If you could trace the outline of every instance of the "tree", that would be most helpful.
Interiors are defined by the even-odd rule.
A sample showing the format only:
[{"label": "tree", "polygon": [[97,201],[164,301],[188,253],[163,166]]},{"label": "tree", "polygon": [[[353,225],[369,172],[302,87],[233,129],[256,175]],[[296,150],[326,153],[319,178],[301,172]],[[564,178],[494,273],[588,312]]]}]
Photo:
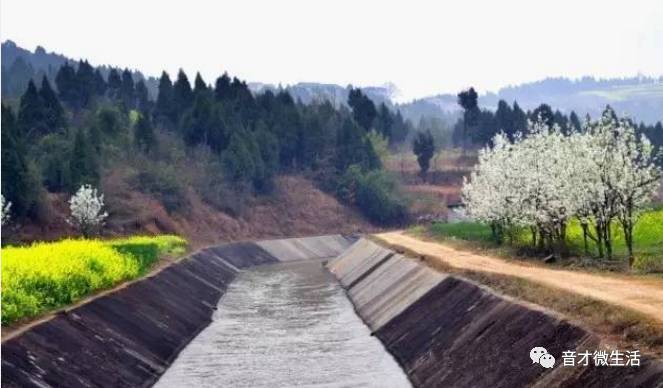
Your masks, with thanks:
[{"label": "tree", "polygon": [[173,86],[168,74],[164,70],[160,78],[158,89],[158,94],[155,109],[155,116],[160,122],[166,121],[174,125],[177,116],[175,106]]},{"label": "tree", "polygon": [[156,139],[154,131],[151,120],[149,115],[141,114],[138,119],[135,126],[134,137],[134,142],[139,149],[146,153],[148,153],[154,150],[156,146]]},{"label": "tree", "polygon": [[104,206],[104,196],[97,193],[97,189],[89,185],[82,185],[73,196],[69,199],[71,215],[69,222],[78,228],[85,238],[90,237],[98,228],[102,226],[109,214],[103,210]]},{"label": "tree", "polygon": [[255,182],[255,187],[258,192],[266,193],[273,191],[273,178],[278,169],[279,161],[279,142],[275,135],[268,131],[264,124],[255,131],[255,139],[260,152],[260,156],[264,165],[261,175],[256,177]]},{"label": "tree", "polygon": [[469,141],[469,130],[475,127],[480,113],[478,105],[478,95],[472,86],[469,89],[462,91],[458,94],[458,104],[464,109],[463,121],[462,144],[463,151],[469,146],[468,139]]},{"label": "tree", "polygon": [[79,99],[79,95],[77,83],[76,73],[73,67],[66,61],[58,70],[55,80],[59,95],[62,101],[71,107],[75,107]]},{"label": "tree", "polygon": [[173,93],[174,109],[177,113],[177,120],[193,103],[193,92],[190,84],[188,79],[186,75],[181,68],[178,73],[178,77],[176,81],[173,86]]},{"label": "tree", "polygon": [[238,183],[250,181],[255,173],[254,156],[250,153],[244,136],[243,136],[238,132],[242,130],[237,130],[232,135],[228,146],[221,155],[225,176],[233,182]]},{"label": "tree", "polygon": [[97,184],[99,180],[99,176],[96,153],[88,137],[83,129],[78,129],[75,134],[73,147],[71,157],[69,164],[70,168],[71,186],[70,188],[74,189],[85,184]]},{"label": "tree", "polygon": [[137,82],[135,86],[136,108],[143,114],[148,114],[150,110],[150,104],[147,86],[146,86],[144,81],[142,79]]},{"label": "tree", "polygon": [[88,107],[94,96],[97,87],[94,72],[94,68],[86,61],[80,61],[76,73],[76,78],[75,85],[77,97],[75,103],[71,106],[76,110]]},{"label": "tree", "polygon": [[362,92],[360,88],[351,88],[349,92],[348,105],[352,108],[354,120],[366,131],[369,131],[377,114],[377,111],[373,102],[366,96]]},{"label": "tree", "polygon": [[108,93],[110,98],[116,100],[122,99],[121,98],[122,78],[116,68],[112,68],[109,73],[108,77],[107,86]]},{"label": "tree", "polygon": [[136,96],[134,83],[133,78],[131,73],[127,68],[122,72],[122,76],[120,90],[121,101],[123,102],[125,108],[130,109],[134,109],[136,106]]},{"label": "tree", "polygon": [[66,125],[64,113],[64,110],[45,75],[42,80],[41,88],[39,93],[43,106],[43,116],[44,124],[48,131],[49,132],[54,132],[63,129]]},{"label": "tree", "polygon": [[101,96],[102,96],[106,93],[107,89],[107,85],[105,80],[101,73],[101,71],[97,68],[94,73],[94,87],[96,95]]},{"label": "tree", "polygon": [[12,205],[10,201],[5,201],[4,195],[0,194],[0,225],[4,226],[4,225],[8,223],[11,217],[10,210],[11,212],[11,205]]},{"label": "tree", "polygon": [[29,217],[36,218],[40,217],[43,204],[43,191],[37,171],[27,158],[28,154],[25,145],[25,140],[18,136],[17,125],[13,112],[2,104],[2,118],[1,145],[2,193],[7,201],[11,202],[15,216],[19,218]]},{"label": "tree", "polygon": [[419,132],[416,136],[413,142],[413,151],[417,157],[417,160],[420,167],[420,175],[425,182],[426,176],[430,166],[430,161],[435,151],[434,139],[430,131],[425,132]]},{"label": "tree", "polygon": [[202,93],[206,93],[208,91],[208,87],[207,85],[202,78],[199,72],[198,72],[195,79],[194,84],[194,94],[197,95]]},{"label": "tree", "polygon": [[48,132],[45,121],[45,111],[43,102],[32,80],[28,84],[26,91],[21,98],[18,119],[19,136],[24,139],[29,139],[35,136],[39,136]]},{"label": "tree", "polygon": [[222,76],[218,77],[215,83],[215,99],[218,101],[226,101],[231,99],[231,82],[230,78],[226,72]]}]

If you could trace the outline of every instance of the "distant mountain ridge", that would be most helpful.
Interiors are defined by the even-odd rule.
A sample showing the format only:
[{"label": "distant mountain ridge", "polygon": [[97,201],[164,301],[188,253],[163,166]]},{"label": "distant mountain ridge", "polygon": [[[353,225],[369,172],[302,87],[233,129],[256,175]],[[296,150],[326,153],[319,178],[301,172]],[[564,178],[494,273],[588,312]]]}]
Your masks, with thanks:
[{"label": "distant mountain ridge", "polygon": [[[516,101],[523,109],[532,110],[543,103],[568,114],[571,110],[582,116],[588,114],[595,118],[609,104],[619,113],[649,124],[663,120],[663,77],[636,77],[601,79],[586,77],[576,80],[560,77],[505,87],[496,92],[481,95],[478,100],[481,107],[494,110],[501,98],[510,103]],[[22,94],[29,79],[40,79],[43,74],[53,81],[57,68],[70,58],[60,54],[49,53],[41,46],[37,47],[34,53],[17,46],[14,42],[8,40],[2,43],[2,97],[17,97]],[[381,86],[362,87],[363,92],[378,104],[383,103],[402,112],[404,117],[416,123],[423,117],[436,117],[453,124],[459,116],[461,109],[458,105],[456,94],[441,94],[417,99],[404,103],[395,103],[396,86],[391,83]],[[294,99],[307,104],[317,101],[331,101],[335,106],[346,105],[350,85],[344,86],[311,82],[305,82],[284,86],[254,82],[248,85],[253,92],[284,89],[289,91]],[[155,77],[146,77],[136,70],[133,79],[145,79],[150,95],[156,97],[158,81]],[[102,74],[106,75],[111,67],[101,66]]]}]

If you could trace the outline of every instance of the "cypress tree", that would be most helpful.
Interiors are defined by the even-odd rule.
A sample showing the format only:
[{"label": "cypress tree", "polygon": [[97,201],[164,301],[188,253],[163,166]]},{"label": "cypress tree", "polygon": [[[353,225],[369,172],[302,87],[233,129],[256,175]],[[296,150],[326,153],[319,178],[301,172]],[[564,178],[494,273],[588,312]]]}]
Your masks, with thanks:
[{"label": "cypress tree", "polygon": [[80,109],[89,106],[96,90],[96,85],[94,71],[93,67],[86,61],[80,61],[77,69],[76,76],[77,100],[73,107],[76,109]]},{"label": "cypress tree", "polygon": [[155,149],[156,143],[156,139],[150,116],[148,115],[141,114],[137,122],[136,123],[134,135],[134,141],[137,147],[144,152],[148,153]]},{"label": "cypress tree", "polygon": [[148,95],[148,90],[146,86],[144,81],[142,79],[136,83],[135,90],[137,109],[142,113],[146,115],[150,108],[149,96]]},{"label": "cypress tree", "polygon": [[120,92],[121,99],[126,109],[134,109],[136,106],[134,83],[133,78],[131,72],[126,68],[122,73]]},{"label": "cypress tree", "polygon": [[193,104],[193,92],[190,84],[188,79],[186,75],[182,69],[180,69],[178,75],[177,79],[173,86],[174,96],[174,100],[175,110],[177,113],[176,117],[179,119],[184,112]]},{"label": "cypress tree", "polygon": [[215,97],[217,101],[222,101],[231,99],[231,92],[230,88],[231,86],[231,82],[230,78],[226,72],[223,75],[217,78],[215,85]]},{"label": "cypress tree", "polygon": [[355,89],[351,88],[348,97],[348,105],[352,108],[354,120],[365,130],[369,132],[377,114],[377,111],[373,102],[368,97],[363,94],[359,88]]},{"label": "cypress tree", "polygon": [[71,184],[70,191],[76,191],[82,184],[90,184],[96,186],[99,180],[99,175],[95,150],[82,128],[76,131],[70,162],[69,161],[70,169]]},{"label": "cypress tree", "polygon": [[156,116],[160,122],[170,122],[170,124],[174,124],[176,117],[176,113],[174,103],[174,92],[173,85],[168,75],[164,70],[160,78],[158,89],[158,94],[155,109],[155,118]]},{"label": "cypress tree", "polygon": [[198,72],[195,79],[194,84],[194,94],[198,95],[202,93],[204,93],[208,91],[208,86],[206,85],[199,72]]},{"label": "cypress tree", "polygon": [[112,68],[109,73],[108,78],[107,85],[107,89],[110,99],[121,99],[121,94],[122,80],[120,75],[116,69]]},{"label": "cypress tree", "polygon": [[48,130],[45,123],[45,110],[43,102],[32,80],[30,80],[27,88],[20,101],[20,108],[18,118],[19,135],[22,139],[26,139],[45,134]]},{"label": "cypress tree", "polygon": [[38,217],[42,199],[41,194],[43,190],[35,169],[27,159],[27,152],[24,141],[18,136],[17,125],[13,112],[2,104],[1,111],[1,121],[2,125],[1,138],[1,179],[2,193],[7,201],[12,203],[12,212],[17,218]]},{"label": "cypress tree", "polygon": [[50,133],[64,128],[66,124],[65,123],[64,111],[60,102],[45,75],[42,80],[41,88],[39,92],[43,105],[44,113],[44,122]]},{"label": "cypress tree", "polygon": [[107,87],[106,81],[104,79],[99,69],[96,69],[94,75],[94,80],[95,94],[99,96],[103,96],[106,93]]}]

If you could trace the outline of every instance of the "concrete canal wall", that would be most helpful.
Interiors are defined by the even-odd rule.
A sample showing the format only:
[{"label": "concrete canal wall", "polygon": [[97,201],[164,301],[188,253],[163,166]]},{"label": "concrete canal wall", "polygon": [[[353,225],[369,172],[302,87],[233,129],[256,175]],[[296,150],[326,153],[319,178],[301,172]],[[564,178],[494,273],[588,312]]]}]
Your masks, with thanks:
[{"label": "concrete canal wall", "polygon": [[[590,351],[605,349],[596,336],[562,318],[537,307],[523,304],[496,294],[489,289],[462,278],[439,273],[412,259],[406,258],[365,239],[361,239],[327,265],[345,288],[357,312],[403,368],[414,385],[420,387],[591,387],[663,387],[663,363],[643,358],[639,367],[564,367],[560,357],[565,350]],[[531,348],[541,346],[558,359],[554,368],[546,369],[532,362],[529,356]]]},{"label": "concrete canal wall", "polygon": [[151,386],[175,359],[180,351],[203,329],[208,326],[217,303],[239,271],[250,266],[286,261],[335,257],[350,245],[350,240],[338,235],[265,241],[254,243],[230,243],[200,251],[157,273],[90,302],[62,313],[2,343],[2,387],[140,387]]}]

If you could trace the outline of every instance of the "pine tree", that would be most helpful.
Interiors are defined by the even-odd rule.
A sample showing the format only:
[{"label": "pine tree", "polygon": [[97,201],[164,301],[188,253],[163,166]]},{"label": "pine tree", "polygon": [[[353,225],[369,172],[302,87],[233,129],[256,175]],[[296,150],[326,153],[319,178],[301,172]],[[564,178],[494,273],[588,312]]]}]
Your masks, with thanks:
[{"label": "pine tree", "polygon": [[122,79],[118,71],[114,68],[112,68],[109,73],[108,77],[107,86],[107,90],[108,94],[111,99],[120,99],[121,95]]},{"label": "pine tree", "polygon": [[135,90],[137,109],[143,114],[147,114],[150,109],[150,103],[148,94],[148,90],[146,86],[144,81],[142,79],[136,83]]},{"label": "pine tree", "polygon": [[123,103],[125,108],[130,110],[136,108],[136,102],[134,84],[133,78],[131,72],[126,68],[122,73],[121,85],[120,90],[121,99]]},{"label": "pine tree", "polygon": [[20,108],[18,118],[18,126],[19,130],[18,135],[23,139],[30,139],[37,136],[40,136],[48,132],[45,121],[45,110],[43,102],[32,80],[30,80],[27,88],[20,101]]},{"label": "pine tree", "polygon": [[355,120],[364,130],[369,131],[372,126],[377,113],[374,103],[358,89],[350,89],[348,100],[348,105],[353,109],[353,116]]},{"label": "pine tree", "polygon": [[75,109],[81,109],[89,106],[96,91],[96,82],[93,67],[86,61],[80,61],[76,73],[76,78],[77,100],[72,107]]},{"label": "pine tree", "polygon": [[137,122],[136,123],[134,135],[134,141],[137,147],[144,152],[148,153],[154,150],[156,146],[156,139],[150,116],[148,115],[141,114]]},{"label": "pine tree", "polygon": [[180,69],[177,79],[173,86],[174,96],[174,102],[177,120],[193,103],[193,92],[190,85],[189,81],[186,75],[182,69]]},{"label": "pine tree", "polygon": [[71,185],[70,189],[72,192],[76,190],[83,184],[89,184],[96,186],[99,180],[99,174],[95,150],[83,129],[78,129],[75,134],[73,147],[71,157],[69,164],[70,168]]},{"label": "pine tree", "polygon": [[279,159],[279,144],[278,140],[274,134],[270,133],[264,124],[261,124],[255,132],[255,138],[260,154],[263,166],[260,176],[257,176],[254,180],[255,187],[258,192],[267,193],[273,191],[273,178],[278,169]]},{"label": "pine tree", "polygon": [[61,130],[66,126],[64,114],[64,111],[60,102],[45,75],[42,80],[41,88],[39,92],[43,105],[44,123],[50,133]]},{"label": "pine tree", "polygon": [[94,78],[95,94],[99,96],[103,96],[106,93],[107,87],[106,81],[104,79],[99,69],[97,67],[94,74]]},{"label": "pine tree", "polygon": [[208,86],[206,85],[199,72],[198,72],[195,79],[194,84],[194,94],[197,95],[204,93],[208,91]]},{"label": "pine tree", "polygon": [[32,217],[39,217],[40,206],[43,200],[41,183],[35,168],[28,161],[25,143],[18,134],[17,122],[11,109],[1,106],[1,121],[2,125],[0,149],[2,153],[1,157],[2,161],[1,165],[2,193],[7,201],[12,202],[12,212],[17,218]]},{"label": "pine tree", "polygon": [[230,78],[226,72],[222,76],[217,78],[215,85],[215,97],[217,101],[228,101],[231,97],[231,82]]},{"label": "pine tree", "polygon": [[243,129],[234,130],[230,138],[229,145],[221,154],[225,177],[233,182],[237,183],[250,181],[253,177],[255,173],[254,157],[250,153],[244,136],[240,133]]},{"label": "pine tree", "polygon": [[417,158],[418,163],[420,167],[420,174],[423,180],[426,181],[426,176],[430,166],[430,161],[435,151],[434,139],[430,131],[419,132],[413,142],[413,151]]},{"label": "pine tree", "polygon": [[168,75],[164,70],[160,78],[158,89],[158,94],[155,109],[155,116],[160,122],[165,123],[174,124],[176,119],[176,112],[174,104],[174,92],[173,85]]}]

